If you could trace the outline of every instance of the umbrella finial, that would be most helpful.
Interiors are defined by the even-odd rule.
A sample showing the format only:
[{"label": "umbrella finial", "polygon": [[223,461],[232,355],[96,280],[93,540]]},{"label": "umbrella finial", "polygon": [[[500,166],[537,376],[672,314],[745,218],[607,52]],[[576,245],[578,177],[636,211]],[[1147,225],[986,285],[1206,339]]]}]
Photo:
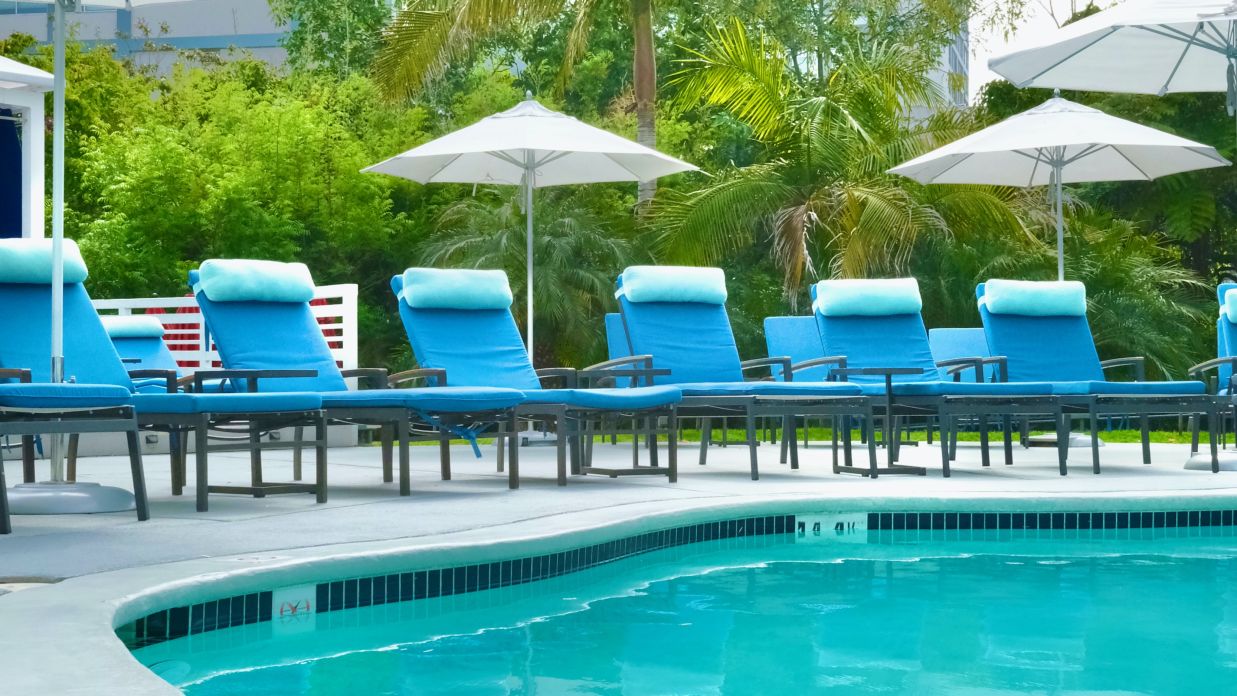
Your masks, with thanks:
[{"label": "umbrella finial", "polygon": [[1060,98],[1061,96],[1060,89],[1058,88],[1054,88],[1053,94],[1053,98]]}]

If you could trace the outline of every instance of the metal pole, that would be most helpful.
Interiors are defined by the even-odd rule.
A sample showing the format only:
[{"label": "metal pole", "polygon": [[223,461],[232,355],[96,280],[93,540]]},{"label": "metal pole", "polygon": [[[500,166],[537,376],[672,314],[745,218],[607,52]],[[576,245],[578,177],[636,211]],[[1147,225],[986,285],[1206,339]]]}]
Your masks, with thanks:
[{"label": "metal pole", "polygon": [[1059,158],[1054,161],[1053,170],[1055,206],[1058,257],[1058,281],[1064,281],[1063,221],[1062,165]]},{"label": "metal pole", "polygon": [[534,359],[534,288],[533,212],[535,177],[535,153],[530,149],[526,154],[525,179],[526,246],[526,305],[527,327],[527,348],[531,364]]},{"label": "metal pole", "polygon": [[[53,137],[53,194],[51,316],[50,346],[51,350],[51,383],[64,382],[63,323],[63,266],[65,95],[65,11],[72,0],[57,0],[54,9],[54,78]],[[62,437],[54,434],[51,439],[50,448],[51,481],[57,483],[64,481],[64,464],[61,451]]]}]

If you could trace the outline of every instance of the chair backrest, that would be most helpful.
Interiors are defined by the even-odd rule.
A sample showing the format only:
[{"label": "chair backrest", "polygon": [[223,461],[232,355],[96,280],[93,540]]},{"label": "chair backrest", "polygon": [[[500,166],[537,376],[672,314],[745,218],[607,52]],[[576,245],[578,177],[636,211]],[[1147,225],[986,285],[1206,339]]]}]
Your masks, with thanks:
[{"label": "chair backrest", "polygon": [[419,367],[446,370],[447,384],[455,386],[494,386],[530,390],[540,389],[541,385],[510,310],[512,298],[506,274],[496,270],[454,270],[411,268],[391,279],[391,286],[397,298],[400,316]]},{"label": "chair backrest", "polygon": [[198,270],[190,271],[189,280],[207,328],[214,341],[224,368],[240,370],[316,370],[317,377],[258,380],[258,391],[303,392],[325,392],[346,391],[348,387],[309,304],[314,294],[314,282],[305,264],[241,259],[213,259],[203,262]]},{"label": "chair backrest", "polygon": [[[1217,296],[1220,310],[1217,319],[1217,357],[1223,358],[1237,356],[1237,293],[1235,293],[1231,302],[1226,301],[1229,291],[1237,288],[1237,283],[1222,283],[1217,288]],[[1229,384],[1233,373],[1231,367],[1227,365],[1221,365],[1217,371],[1218,384],[1221,389],[1227,388]]]},{"label": "chair backrest", "polygon": [[[921,313],[922,303],[917,282],[914,278],[896,279],[854,279],[821,281],[810,288],[816,324],[825,355],[846,356],[848,368],[878,367],[923,369],[921,374],[897,376],[897,382],[928,382],[941,380],[941,376],[935,365]],[[884,376],[853,376],[847,379],[853,382],[884,383]]]},{"label": "chair backrest", "polygon": [[[978,357],[991,357],[983,327],[973,328],[935,328],[928,331],[929,344],[934,360],[938,363],[952,359]],[[997,366],[989,365],[984,371],[984,380],[993,381],[998,375]]]},{"label": "chair backrest", "polygon": [[1105,379],[1086,315],[1085,287],[1077,281],[1026,281],[990,280],[977,286],[976,295],[987,342],[992,354],[1007,357],[1009,381],[1101,381]]},{"label": "chair backrest", "polygon": [[[824,351],[814,316],[775,316],[765,318],[763,325],[766,340],[767,352],[770,357],[789,357],[793,363],[825,357]],[[793,372],[793,381],[828,381],[831,367],[827,366],[821,366]],[[774,366],[770,369],[775,380],[785,381],[781,366]]]},{"label": "chair backrest", "polygon": [[181,370],[163,338],[165,331],[162,323],[153,317],[141,315],[108,315],[100,317],[117,352],[129,370],[144,369],[174,370],[180,375]]},{"label": "chair backrest", "polygon": [[[629,346],[621,313],[606,313],[604,319],[604,324],[607,346],[607,355],[609,361],[632,356]],[[628,378],[618,378],[615,385],[621,387],[631,386],[632,379]]]},{"label": "chair backrest", "polygon": [[[50,382],[51,259],[51,241],[44,239],[0,239],[0,307],[5,314],[6,329],[0,332],[0,367],[30,369],[35,382]],[[123,386],[132,391],[133,385],[83,285],[88,272],[75,243],[66,239],[64,243],[64,287],[63,318],[64,378],[69,382]]]},{"label": "chair backrest", "polygon": [[726,295],[725,276],[721,269],[671,266],[636,266],[625,269],[616,282],[616,295],[627,331],[628,347],[632,354],[653,356],[654,368],[670,370],[670,375],[656,378],[658,383],[667,384],[702,382],[741,382],[744,377],[738,350],[725,306]]}]

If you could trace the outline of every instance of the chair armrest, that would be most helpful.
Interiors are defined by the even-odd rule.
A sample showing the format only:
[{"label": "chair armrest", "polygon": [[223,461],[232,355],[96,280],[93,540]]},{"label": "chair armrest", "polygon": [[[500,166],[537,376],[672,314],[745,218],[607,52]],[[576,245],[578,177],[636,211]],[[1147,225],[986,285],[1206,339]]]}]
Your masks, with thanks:
[{"label": "chair armrest", "polygon": [[[824,357],[811,359],[792,364],[788,374],[793,375],[794,372],[800,371],[814,367],[835,365],[839,368],[845,368],[847,364],[847,358],[844,356],[828,356]],[[829,378],[832,379],[832,373]]]},{"label": "chair armrest", "polygon": [[361,384],[368,384],[368,389],[381,389],[389,387],[388,380],[389,371],[384,368],[353,368],[349,369],[341,370],[341,374],[345,379],[350,378],[359,378],[358,386]]},{"label": "chair armrest", "polygon": [[397,387],[409,382],[419,379],[434,379],[436,382],[436,386],[447,386],[447,374],[445,369],[437,368],[417,368],[419,369],[408,370],[391,375],[386,379],[390,387]]},{"label": "chair armrest", "polygon": [[1110,368],[1117,367],[1133,367],[1135,374],[1135,381],[1145,381],[1145,358],[1140,356],[1133,357],[1117,358],[1103,361],[1100,363],[1102,370],[1106,371]]},{"label": "chair armrest", "polygon": [[318,376],[317,370],[253,370],[214,369],[196,371],[193,375],[194,392],[201,392],[203,384],[206,380],[217,379],[224,379],[243,380],[246,385],[246,392],[257,392],[258,379],[301,378],[310,378]]},{"label": "chair armrest", "polygon": [[748,360],[740,363],[741,371],[746,372],[752,369],[766,367],[770,367],[770,380],[772,373],[772,366],[782,366],[784,381],[791,381],[793,378],[793,369],[791,359],[787,356],[777,356]]},{"label": "chair armrest", "polygon": [[671,375],[671,371],[667,369],[641,368],[622,369],[618,368],[594,370],[585,369],[577,372],[580,386],[584,388],[591,386],[598,387],[615,385],[615,379],[624,377],[633,378],[633,386],[652,386],[654,377]]},{"label": "chair armrest", "polygon": [[32,370],[21,368],[0,368],[0,378],[16,379],[21,383],[30,383],[32,380]]},{"label": "chair armrest", "polygon": [[581,372],[586,371],[593,371],[610,369],[615,367],[632,366],[643,364],[646,366],[651,366],[653,361],[653,355],[636,355],[618,358],[591,365],[581,369]]},{"label": "chair armrest", "polygon": [[923,368],[891,367],[865,367],[861,368],[836,368],[830,371],[831,376],[846,377],[858,375],[873,376],[883,376],[889,378],[900,375],[920,375],[924,373]]},{"label": "chair armrest", "polygon": [[121,357],[121,362],[125,364],[139,364],[142,362],[141,358],[125,358]]},{"label": "chair armrest", "polygon": [[974,356],[972,357],[964,357],[954,358],[936,362],[936,367],[944,369],[946,375],[954,377],[955,381],[959,381],[959,378],[962,372],[973,369],[976,382],[984,382],[983,371],[985,363],[984,358],[980,356]]},{"label": "chair armrest", "polygon": [[565,388],[573,388],[578,384],[577,375],[577,369],[568,367],[536,368],[535,373],[540,380],[555,379],[562,379]]},{"label": "chair armrest", "polygon": [[179,378],[178,374],[175,370],[157,369],[140,369],[138,370],[131,370],[127,372],[131,379],[154,378],[165,380],[166,384],[166,391],[169,393],[177,393],[179,390]]}]

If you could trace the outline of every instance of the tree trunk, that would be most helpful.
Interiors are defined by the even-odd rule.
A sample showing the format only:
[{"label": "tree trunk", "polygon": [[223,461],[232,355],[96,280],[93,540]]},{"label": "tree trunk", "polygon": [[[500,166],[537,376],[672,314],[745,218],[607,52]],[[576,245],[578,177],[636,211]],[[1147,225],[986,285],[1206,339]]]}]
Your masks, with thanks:
[{"label": "tree trunk", "polygon": [[[655,62],[652,0],[632,0],[632,26],[634,34],[634,74],[633,78],[637,120],[637,142],[651,148],[656,148],[655,102],[656,96],[656,66]],[[639,184],[638,201],[642,206],[651,200],[656,190],[656,183],[652,181]]]}]

